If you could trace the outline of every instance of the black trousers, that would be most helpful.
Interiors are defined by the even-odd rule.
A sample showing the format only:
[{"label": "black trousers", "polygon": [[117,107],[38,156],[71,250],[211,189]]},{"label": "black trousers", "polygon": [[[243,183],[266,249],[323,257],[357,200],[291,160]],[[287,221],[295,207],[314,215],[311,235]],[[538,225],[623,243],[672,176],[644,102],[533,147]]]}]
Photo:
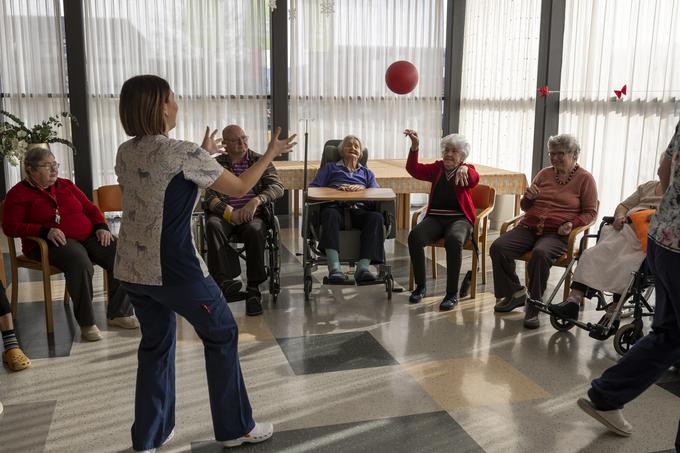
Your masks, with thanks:
[{"label": "black trousers", "polygon": [[241,275],[241,268],[238,254],[229,244],[230,239],[235,239],[244,243],[246,255],[247,281],[248,285],[256,285],[265,281],[267,277],[265,267],[264,252],[267,227],[265,222],[260,216],[255,216],[252,221],[238,226],[227,222],[220,216],[213,214],[209,214],[206,220],[206,239],[208,260],[207,264],[210,273],[218,284],[222,285],[225,280],[231,280]]},{"label": "black trousers", "polygon": [[0,317],[1,317],[11,312],[11,307],[7,297],[6,292],[4,285],[0,282]]},{"label": "black trousers", "polygon": [[509,296],[522,288],[515,270],[515,260],[528,251],[532,251],[532,257],[528,264],[529,286],[528,290],[530,298],[540,300],[547,286],[547,281],[550,273],[550,269],[555,260],[566,251],[568,236],[561,236],[556,233],[545,233],[539,236],[533,230],[520,225],[502,235],[494,241],[490,248],[490,256],[492,260],[495,297],[500,298]]},{"label": "black trousers", "polygon": [[472,226],[468,219],[464,217],[428,216],[410,232],[408,239],[409,252],[414,272],[414,278],[417,285],[425,285],[426,275],[424,247],[440,239],[444,238],[447,261],[447,294],[457,294],[462,256],[463,247],[470,236]]},{"label": "black trousers", "polygon": [[[58,247],[48,240],[49,254],[49,262],[63,271],[65,275],[66,286],[73,301],[73,309],[76,320],[80,326],[90,326],[96,324],[92,305],[93,295],[92,277],[94,272],[93,263],[99,265],[107,272],[108,282],[108,302],[107,315],[109,319],[133,315],[133,309],[125,291],[121,288],[120,283],[113,275],[113,268],[116,251],[116,242],[114,241],[107,247],[101,246],[94,233],[83,241],[67,238],[67,244]],[[28,254],[31,259],[40,259],[39,249],[34,249]]]},{"label": "black trousers", "polygon": [[[384,263],[384,226],[382,214],[365,208],[352,208],[349,210],[352,227],[361,229],[360,242],[360,259],[369,259],[373,262]],[[321,234],[319,246],[323,249],[331,249],[339,251],[339,234],[341,229],[346,228],[344,217],[344,206],[324,206],[320,212]]]}]

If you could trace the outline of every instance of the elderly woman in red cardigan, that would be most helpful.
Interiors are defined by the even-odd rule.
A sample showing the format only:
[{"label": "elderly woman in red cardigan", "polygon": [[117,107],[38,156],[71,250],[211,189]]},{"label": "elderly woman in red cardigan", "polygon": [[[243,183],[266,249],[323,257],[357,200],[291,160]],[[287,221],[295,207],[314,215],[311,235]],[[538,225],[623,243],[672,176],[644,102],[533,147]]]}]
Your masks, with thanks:
[{"label": "elderly woman in red cardigan", "polygon": [[129,300],[112,273],[116,250],[116,243],[99,209],[68,179],[58,178],[59,165],[49,149],[35,148],[27,152],[24,161],[26,178],[14,186],[8,193],[5,201],[3,225],[4,232],[9,236],[22,238],[22,250],[27,257],[39,260],[39,250],[36,243],[26,237],[40,237],[48,241],[50,263],[64,272],[67,288],[73,300],[73,308],[76,319],[81,328],[82,338],[87,341],[96,341],[102,338],[95,321],[93,306],[93,262],[107,270],[109,286],[109,302],[107,311],[108,325],[131,329],[139,327]]},{"label": "elderly woman in red cardigan", "polygon": [[[527,267],[529,281],[528,296],[536,300],[542,299],[553,262],[565,252],[569,234],[573,228],[589,224],[597,214],[597,193],[595,180],[589,172],[579,166],[577,161],[581,147],[575,138],[567,133],[549,137],[547,145],[552,166],[542,169],[536,176],[522,198],[520,204],[525,214],[519,225],[497,239],[489,249],[493,267],[494,289],[497,302],[494,308],[496,312],[508,312],[525,305],[528,289],[521,285],[515,271],[515,260],[528,251],[533,251]],[[538,310],[533,304],[526,304],[524,327],[531,329],[539,328]]]},{"label": "elderly woman in red cardigan", "polygon": [[444,237],[447,260],[447,284],[446,293],[439,307],[444,312],[452,309],[458,304],[458,286],[463,246],[470,236],[475,218],[475,209],[471,196],[471,189],[479,183],[479,175],[473,166],[463,162],[469,154],[470,146],[464,136],[457,134],[450,134],[441,139],[442,159],[430,164],[422,164],[418,162],[419,140],[416,131],[408,129],[403,133],[411,139],[411,146],[405,169],[416,179],[432,182],[425,218],[410,232],[408,239],[409,252],[414,271],[416,287],[409,299],[411,303],[419,303],[426,294],[424,246]]}]

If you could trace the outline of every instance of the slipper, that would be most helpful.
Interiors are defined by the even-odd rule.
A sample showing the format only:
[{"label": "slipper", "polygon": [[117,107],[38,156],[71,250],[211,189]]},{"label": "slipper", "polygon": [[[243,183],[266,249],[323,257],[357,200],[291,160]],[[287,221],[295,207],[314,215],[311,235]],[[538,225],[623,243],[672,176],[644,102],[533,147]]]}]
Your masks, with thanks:
[{"label": "slipper", "polygon": [[3,353],[3,363],[12,371],[19,371],[27,368],[31,366],[31,361],[24,353],[20,348],[14,348],[9,350],[8,350]]},{"label": "slipper", "polygon": [[332,283],[341,283],[345,282],[349,279],[348,278],[343,272],[339,270],[329,272],[328,281]]},{"label": "slipper", "polygon": [[374,274],[367,269],[361,268],[363,269],[358,269],[355,273],[355,281],[361,283],[368,282],[372,282],[376,280],[377,278]]}]

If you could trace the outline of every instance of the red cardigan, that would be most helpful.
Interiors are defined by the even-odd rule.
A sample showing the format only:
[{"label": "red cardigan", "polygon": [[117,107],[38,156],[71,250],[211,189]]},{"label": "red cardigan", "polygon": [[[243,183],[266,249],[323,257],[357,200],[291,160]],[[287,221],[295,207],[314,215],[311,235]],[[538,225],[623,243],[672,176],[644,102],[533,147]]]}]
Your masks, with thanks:
[{"label": "red cardigan", "polygon": [[[8,192],[5,200],[2,227],[7,236],[24,238],[29,236],[46,238],[50,228],[58,228],[63,231],[66,237],[81,241],[90,236],[95,229],[108,229],[104,218],[100,211],[85,195],[77,186],[67,179],[58,178],[54,185],[46,190],[39,189],[24,181],[19,182]],[[22,250],[25,255],[38,245],[33,241],[22,238]],[[53,188],[60,215],[60,224],[55,223],[55,216],[56,204],[50,195]]]},{"label": "red cardigan", "polygon": [[[430,164],[422,164],[418,162],[418,150],[410,151],[408,157],[406,164],[406,169],[410,175],[417,179],[431,182],[429,198],[431,198],[433,189],[444,173],[444,167],[442,159]],[[479,182],[480,177],[474,166],[470,164],[463,163],[468,169],[468,185],[464,187],[463,186],[455,185],[453,177],[450,184],[454,184],[454,189],[457,199],[462,211],[470,222],[474,224],[476,216],[476,212],[471,195],[471,189],[476,186]],[[430,208],[429,203],[425,214],[429,214]]]}]

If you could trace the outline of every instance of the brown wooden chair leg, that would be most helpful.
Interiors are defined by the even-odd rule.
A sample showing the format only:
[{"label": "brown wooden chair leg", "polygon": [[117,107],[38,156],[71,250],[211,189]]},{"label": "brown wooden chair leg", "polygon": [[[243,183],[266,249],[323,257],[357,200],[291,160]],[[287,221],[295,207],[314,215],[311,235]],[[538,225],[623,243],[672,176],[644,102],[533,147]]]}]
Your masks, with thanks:
[{"label": "brown wooden chair leg", "polygon": [[485,218],[483,222],[483,235],[481,243],[482,278],[482,283],[486,285],[486,252],[487,238],[488,218]]},{"label": "brown wooden chair leg", "polygon": [[477,255],[473,249],[472,256],[472,267],[471,271],[472,271],[471,278],[470,297],[471,299],[475,299],[477,290],[477,273],[478,259]]},{"label": "brown wooden chair leg", "polygon": [[436,248],[433,244],[431,247],[431,257],[432,275],[435,280],[437,277],[437,263]]},{"label": "brown wooden chair leg", "polygon": [[[11,308],[12,318],[16,319],[17,312],[18,296],[18,289],[19,285],[18,280],[18,268],[12,265],[11,270],[12,274],[11,279],[12,283],[11,296]],[[8,238],[9,241],[14,239]]]},{"label": "brown wooden chair leg", "polygon": [[51,291],[51,287],[50,272],[43,272],[43,287],[44,293],[45,313],[47,333],[50,334],[54,332],[53,318],[52,295]]}]

